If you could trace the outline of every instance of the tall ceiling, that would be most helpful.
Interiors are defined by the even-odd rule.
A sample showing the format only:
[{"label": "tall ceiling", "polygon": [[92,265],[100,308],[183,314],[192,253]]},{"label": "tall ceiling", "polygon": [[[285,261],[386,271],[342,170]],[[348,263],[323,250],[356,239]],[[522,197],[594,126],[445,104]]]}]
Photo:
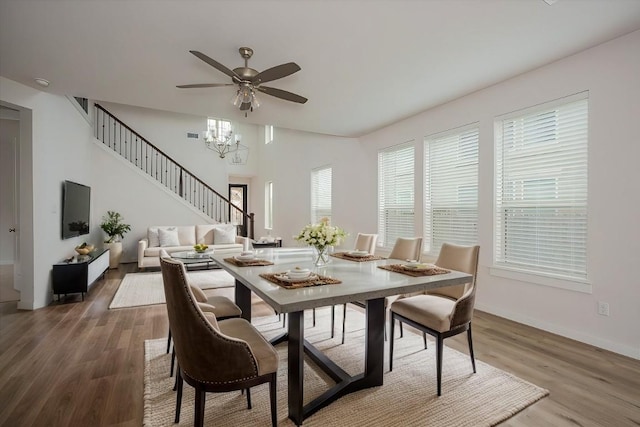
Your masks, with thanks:
[{"label": "tall ceiling", "polygon": [[[155,0],[0,0],[0,76],[49,92],[163,110],[262,124],[326,134],[357,137],[425,110],[628,33],[640,28],[640,0],[560,0],[551,6],[542,0],[314,0],[241,0],[229,1]],[[230,83],[232,79],[189,53],[196,49],[231,69],[244,65],[237,49],[245,45],[255,50],[248,66],[260,71],[287,62],[296,62],[302,70],[267,85],[302,95],[310,100],[303,105],[260,94],[261,107],[245,116],[231,102],[235,88],[178,89],[175,85],[195,83]],[[45,90],[33,81],[37,76],[52,82]]]}]

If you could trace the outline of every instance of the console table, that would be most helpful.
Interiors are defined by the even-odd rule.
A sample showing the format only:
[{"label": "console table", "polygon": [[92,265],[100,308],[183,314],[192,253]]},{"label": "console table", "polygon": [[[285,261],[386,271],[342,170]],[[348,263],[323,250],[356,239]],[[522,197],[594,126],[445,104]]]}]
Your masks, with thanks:
[{"label": "console table", "polygon": [[105,272],[109,267],[109,249],[97,249],[84,256],[77,256],[59,263],[53,264],[52,275],[52,279],[53,293],[58,295],[58,302],[61,294],[66,295],[70,293],[82,293],[82,300],[84,300],[84,294],[88,292],[89,287],[100,277],[103,277]]}]

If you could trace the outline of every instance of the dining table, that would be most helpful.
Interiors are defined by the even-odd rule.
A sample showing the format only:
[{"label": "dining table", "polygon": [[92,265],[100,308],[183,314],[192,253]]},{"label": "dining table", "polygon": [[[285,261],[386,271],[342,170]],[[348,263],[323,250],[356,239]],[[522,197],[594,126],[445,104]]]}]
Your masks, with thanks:
[{"label": "dining table", "polygon": [[[354,260],[332,257],[329,263],[321,267],[315,267],[312,249],[302,248],[268,248],[255,251],[256,260],[260,260],[259,266],[235,261],[240,254],[211,254],[212,259],[235,278],[235,301],[242,311],[242,317],[251,322],[251,296],[253,292],[279,313],[286,313],[288,317],[288,326],[285,332],[270,341],[274,346],[286,340],[288,359],[288,416],[297,425],[301,425],[305,419],[343,396],[366,388],[382,386],[384,378],[384,362],[385,297],[412,293],[467,283],[472,279],[472,275],[454,270],[444,274],[416,276],[388,270],[379,267],[407,264],[402,260],[381,258],[368,261]],[[364,372],[356,375],[350,375],[304,338],[304,310],[347,303],[354,301],[365,302],[366,331],[365,335]],[[304,404],[304,354],[336,383],[310,402]],[[332,283],[299,287],[289,283],[274,283],[273,277],[291,270],[310,269],[313,275]]]}]

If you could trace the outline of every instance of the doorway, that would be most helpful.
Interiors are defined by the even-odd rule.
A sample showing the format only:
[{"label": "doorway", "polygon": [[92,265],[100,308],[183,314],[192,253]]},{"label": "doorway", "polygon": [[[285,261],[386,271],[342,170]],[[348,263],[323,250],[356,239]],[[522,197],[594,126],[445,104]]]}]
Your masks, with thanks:
[{"label": "doorway", "polygon": [[[229,199],[231,203],[243,212],[247,212],[248,190],[248,186],[245,184],[229,184]],[[231,223],[237,225],[238,235],[247,236],[247,225],[245,215],[235,209],[229,208],[229,218]]]},{"label": "doorway", "polygon": [[0,106],[0,302],[20,301],[19,282],[16,277],[17,273],[17,265],[18,243],[17,239],[18,219],[18,193],[17,188],[18,178],[18,146],[20,138],[20,111],[5,106]]}]

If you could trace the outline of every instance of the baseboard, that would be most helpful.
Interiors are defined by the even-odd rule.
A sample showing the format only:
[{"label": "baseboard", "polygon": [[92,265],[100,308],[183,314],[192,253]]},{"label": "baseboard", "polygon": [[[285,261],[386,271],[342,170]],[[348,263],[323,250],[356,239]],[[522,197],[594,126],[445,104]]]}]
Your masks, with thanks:
[{"label": "baseboard", "polygon": [[635,348],[606,340],[601,338],[570,329],[561,327],[553,323],[541,321],[537,319],[522,315],[522,314],[486,305],[476,303],[475,308],[481,311],[501,317],[529,326],[571,339],[628,357],[640,360],[640,348]]}]

